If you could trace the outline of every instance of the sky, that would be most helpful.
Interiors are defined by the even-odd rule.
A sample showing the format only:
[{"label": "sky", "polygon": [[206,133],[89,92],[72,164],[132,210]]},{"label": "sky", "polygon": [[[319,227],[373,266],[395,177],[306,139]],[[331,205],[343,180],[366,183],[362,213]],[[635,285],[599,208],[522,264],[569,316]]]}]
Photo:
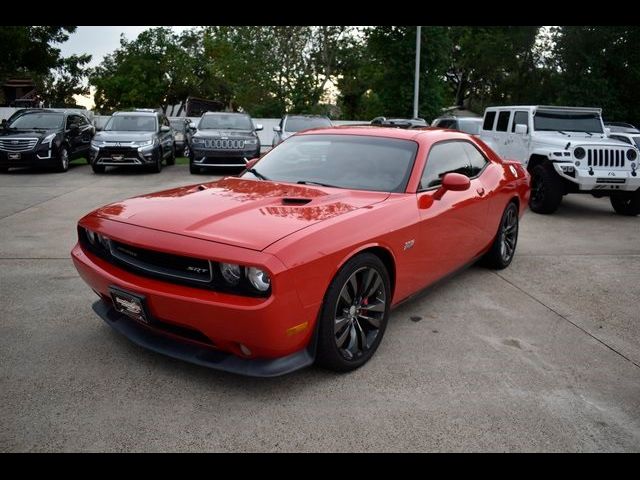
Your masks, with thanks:
[{"label": "sky", "polygon": [[[83,54],[87,53],[92,55],[92,59],[88,66],[92,67],[97,66],[102,60],[104,56],[112,52],[120,46],[120,37],[123,33],[128,40],[133,40],[142,32],[147,29],[154,27],[152,26],[78,26],[75,32],[69,36],[69,40],[57,46],[61,50],[61,54],[65,57],[74,54]],[[93,92],[88,96],[75,96],[77,102],[89,109],[93,107]],[[177,33],[192,27],[190,26],[172,26],[171,28]]]}]

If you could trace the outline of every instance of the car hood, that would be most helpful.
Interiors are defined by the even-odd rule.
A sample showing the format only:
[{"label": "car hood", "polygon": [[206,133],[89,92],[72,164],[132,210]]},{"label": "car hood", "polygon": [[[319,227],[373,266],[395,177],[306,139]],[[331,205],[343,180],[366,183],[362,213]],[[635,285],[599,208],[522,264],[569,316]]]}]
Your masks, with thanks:
[{"label": "car hood", "polygon": [[544,133],[537,132],[535,142],[537,146],[560,147],[563,151],[568,143],[571,143],[571,146],[576,146],[581,145],[587,147],[592,146],[613,146],[617,147],[630,145],[615,139],[604,137],[600,134],[595,134],[591,137],[583,133],[570,133],[569,136],[554,132]]},{"label": "car hood", "polygon": [[22,138],[27,137],[38,138],[40,139],[52,133],[57,133],[60,131],[57,129],[36,129],[38,130],[30,129],[8,129],[4,130],[0,130],[0,138],[6,139],[15,138]]},{"label": "car hood", "polygon": [[224,137],[233,138],[240,137],[244,138],[249,137],[254,137],[255,135],[253,131],[249,130],[236,130],[214,129],[199,129],[195,135],[195,136],[199,137],[216,138]]},{"label": "car hood", "polygon": [[153,138],[154,134],[153,132],[143,132],[121,131],[102,131],[97,133],[94,137],[94,141],[122,142],[141,141],[149,140]]},{"label": "car hood", "polygon": [[97,216],[129,224],[227,244],[260,251],[286,236],[311,225],[385,200],[390,193],[359,191],[342,189],[296,185],[266,181],[245,180],[240,178],[226,178],[216,182],[182,187],[137,197],[103,207],[93,212]]}]

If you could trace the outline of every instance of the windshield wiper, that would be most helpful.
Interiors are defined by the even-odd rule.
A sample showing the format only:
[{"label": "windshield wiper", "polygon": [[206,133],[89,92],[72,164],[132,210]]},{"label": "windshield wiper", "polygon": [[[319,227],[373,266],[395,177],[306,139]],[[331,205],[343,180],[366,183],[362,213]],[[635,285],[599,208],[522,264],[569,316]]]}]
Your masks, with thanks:
[{"label": "windshield wiper", "polygon": [[312,185],[317,185],[326,187],[339,188],[343,188],[338,186],[319,182],[313,181],[304,180],[300,180],[296,182],[297,184]]},{"label": "windshield wiper", "polygon": [[555,130],[557,131],[562,134],[563,134],[567,136],[569,136],[567,133],[561,130]]},{"label": "windshield wiper", "polygon": [[262,180],[268,181],[269,179],[265,176],[263,175],[254,168],[250,168],[246,170],[251,173],[257,177]]}]

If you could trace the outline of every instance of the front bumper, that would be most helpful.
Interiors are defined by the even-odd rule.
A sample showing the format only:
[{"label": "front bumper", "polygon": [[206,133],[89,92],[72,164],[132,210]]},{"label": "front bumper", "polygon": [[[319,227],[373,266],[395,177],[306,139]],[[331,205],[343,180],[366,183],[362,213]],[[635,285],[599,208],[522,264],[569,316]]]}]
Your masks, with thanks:
[{"label": "front bumper", "polygon": [[[12,152],[0,151],[0,167],[8,168],[31,167],[46,167],[57,166],[58,159],[56,154],[52,154],[46,150],[40,151],[36,151],[32,150],[24,152]],[[20,159],[9,158],[11,153],[20,153]],[[42,156],[46,158],[38,158]]]},{"label": "front bumper", "polygon": [[102,147],[98,148],[93,145],[90,150],[90,163],[105,166],[142,166],[155,164],[160,156],[160,149],[156,146],[142,148],[130,147]]},{"label": "front bumper", "polygon": [[199,346],[194,343],[186,342],[158,332],[131,319],[125,315],[118,312],[105,301],[99,300],[93,304],[92,308],[106,323],[135,343],[150,350],[178,359],[213,369],[249,376],[260,377],[273,377],[283,375],[308,366],[314,362],[316,345],[315,340],[310,342],[307,348],[283,357],[272,359],[257,359],[253,360],[239,357],[214,349]]},{"label": "front bumper", "polygon": [[[309,347],[313,334],[320,305],[303,305],[297,290],[297,282],[275,256],[221,244],[214,244],[214,248],[221,258],[263,265],[273,273],[274,289],[268,298],[250,297],[177,284],[136,274],[112,264],[86,251],[78,243],[72,250],[71,255],[76,268],[83,279],[106,304],[111,304],[110,287],[116,287],[145,297],[145,305],[150,317],[174,329],[186,329],[207,340],[207,344],[196,342],[198,347],[251,361],[273,361],[296,354],[296,369],[310,364],[309,358],[300,352],[304,349],[310,355]],[[212,242],[182,236],[180,240],[184,248],[184,253],[212,251]],[[154,232],[154,242],[161,244],[170,244],[176,241],[175,235],[163,232]],[[111,222],[113,237],[117,238],[119,230],[127,230],[130,237],[140,232],[130,230],[131,226]],[[193,344],[193,337],[179,334],[179,341]],[[154,333],[161,335],[165,333],[159,327]],[[243,352],[241,345],[247,347],[251,353]],[[283,374],[289,371],[275,369]]]},{"label": "front bumper", "polygon": [[232,167],[246,165],[247,161],[260,155],[260,145],[255,148],[238,150],[216,150],[200,148],[192,144],[191,147],[193,161],[194,165],[207,166],[227,166]]},{"label": "front bumper", "polygon": [[640,170],[631,170],[598,168],[589,170],[575,167],[571,164],[567,163],[554,163],[555,170],[561,177],[577,185],[579,191],[589,192],[590,191],[634,191],[640,189]]}]

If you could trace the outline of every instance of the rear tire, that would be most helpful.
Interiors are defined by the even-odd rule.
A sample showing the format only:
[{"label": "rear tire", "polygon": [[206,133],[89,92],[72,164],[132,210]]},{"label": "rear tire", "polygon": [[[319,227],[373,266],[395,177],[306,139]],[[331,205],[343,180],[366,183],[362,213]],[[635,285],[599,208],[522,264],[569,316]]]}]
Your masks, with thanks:
[{"label": "rear tire", "polygon": [[610,197],[610,201],[613,208],[617,214],[628,216],[635,216],[640,214],[640,190],[633,192],[627,192],[616,194],[612,194]]},{"label": "rear tire", "polygon": [[493,243],[490,249],[485,255],[482,262],[486,266],[493,269],[500,270],[509,266],[515,254],[517,244],[519,225],[518,209],[515,203],[511,201],[504,211]]},{"label": "rear tire", "polygon": [[391,293],[389,277],[386,267],[378,257],[370,253],[363,253],[352,258],[342,267],[329,286],[325,296],[319,319],[317,364],[333,371],[346,372],[359,368],[373,356],[381,341],[387,325],[390,311]]},{"label": "rear tire", "polygon": [[530,209],[535,212],[541,214],[549,214],[555,212],[561,204],[563,193],[563,186],[562,181],[552,169],[553,168],[545,165],[537,165],[533,170],[531,178],[531,194],[529,202]]}]

